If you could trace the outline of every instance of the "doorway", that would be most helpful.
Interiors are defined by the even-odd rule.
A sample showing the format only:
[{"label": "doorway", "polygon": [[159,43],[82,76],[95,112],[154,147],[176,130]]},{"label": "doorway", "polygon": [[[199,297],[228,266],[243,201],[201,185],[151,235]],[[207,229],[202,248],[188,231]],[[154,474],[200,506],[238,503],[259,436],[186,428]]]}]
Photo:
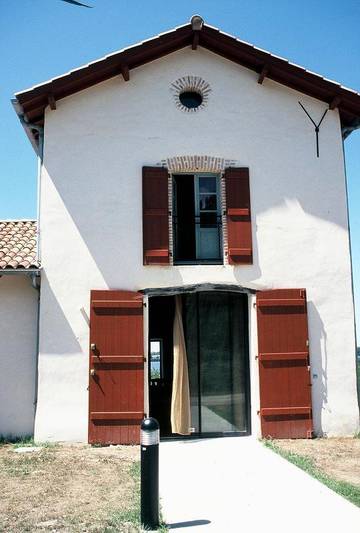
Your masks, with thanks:
[{"label": "doorway", "polygon": [[247,295],[242,293],[211,291],[193,293],[186,293],[176,296],[154,296],[149,298],[149,399],[150,415],[158,419],[162,438],[180,438],[178,434],[172,433],[171,422],[171,399],[173,387],[173,365],[174,359],[173,336],[173,327],[175,311],[175,298],[181,298],[182,320],[185,340],[190,394],[190,422],[189,435],[183,438],[250,434],[250,398],[248,342],[248,302]]}]

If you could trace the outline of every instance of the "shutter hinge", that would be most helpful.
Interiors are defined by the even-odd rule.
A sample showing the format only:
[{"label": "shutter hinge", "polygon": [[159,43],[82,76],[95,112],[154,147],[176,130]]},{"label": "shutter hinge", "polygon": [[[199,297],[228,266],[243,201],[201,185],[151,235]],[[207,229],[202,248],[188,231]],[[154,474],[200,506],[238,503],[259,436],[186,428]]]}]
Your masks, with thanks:
[{"label": "shutter hinge", "polygon": [[147,307],[147,306],[146,302],[143,302],[143,307]]},{"label": "shutter hinge", "polygon": [[307,338],[306,342],[306,346],[309,347],[309,341]]}]

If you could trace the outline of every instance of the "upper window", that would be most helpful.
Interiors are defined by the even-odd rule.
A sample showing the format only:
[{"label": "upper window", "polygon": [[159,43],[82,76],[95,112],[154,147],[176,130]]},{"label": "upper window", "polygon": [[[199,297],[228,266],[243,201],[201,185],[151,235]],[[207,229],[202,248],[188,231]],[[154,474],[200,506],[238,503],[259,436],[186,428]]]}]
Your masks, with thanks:
[{"label": "upper window", "polygon": [[[197,263],[222,264],[224,259],[230,265],[249,265],[253,263],[252,231],[250,201],[249,169],[245,167],[225,167],[223,182],[215,172],[172,174],[173,193],[172,197],[173,205],[169,207],[169,170],[162,166],[151,167],[144,166],[143,174],[143,265],[199,264]],[[226,232],[222,232],[222,219],[226,224]],[[197,168],[192,159],[189,167]],[[184,164],[180,167],[186,169],[189,165]],[[220,195],[220,183],[225,186],[221,190]]]},{"label": "upper window", "polygon": [[217,264],[222,263],[222,242],[221,219],[220,191],[219,176],[208,174],[193,174],[173,175],[174,205],[173,227],[174,243],[174,262],[178,264],[204,263]]}]

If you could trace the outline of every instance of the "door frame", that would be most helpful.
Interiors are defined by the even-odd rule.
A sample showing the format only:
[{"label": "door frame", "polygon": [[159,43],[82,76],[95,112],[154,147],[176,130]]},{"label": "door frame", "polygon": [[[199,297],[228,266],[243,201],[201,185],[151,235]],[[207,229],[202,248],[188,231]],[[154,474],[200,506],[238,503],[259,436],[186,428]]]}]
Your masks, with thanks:
[{"label": "door frame", "polygon": [[173,296],[180,294],[202,292],[226,292],[247,294],[247,334],[245,337],[245,347],[247,355],[245,360],[246,370],[246,392],[247,398],[246,407],[247,427],[247,431],[222,432],[194,433],[184,436],[178,435],[165,437],[161,437],[161,441],[198,439],[207,438],[233,437],[246,436],[251,435],[254,424],[252,409],[252,383],[253,379],[252,356],[253,335],[252,328],[252,314],[255,291],[238,286],[204,284],[198,285],[196,290],[192,290],[194,286],[186,286],[174,288],[159,288],[145,289],[140,291],[144,296],[144,352],[145,356],[144,381],[144,412],[151,417],[150,408],[150,358],[149,354],[150,350],[149,321],[149,298],[156,296]]}]

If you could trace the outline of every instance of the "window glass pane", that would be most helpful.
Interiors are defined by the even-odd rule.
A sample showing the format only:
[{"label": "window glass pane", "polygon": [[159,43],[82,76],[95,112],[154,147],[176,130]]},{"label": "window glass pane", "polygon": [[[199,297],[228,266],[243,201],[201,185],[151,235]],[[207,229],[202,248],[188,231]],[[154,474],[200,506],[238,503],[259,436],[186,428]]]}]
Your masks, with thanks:
[{"label": "window glass pane", "polygon": [[150,379],[159,379],[162,377],[161,374],[162,344],[162,340],[150,340]]},{"label": "window glass pane", "polygon": [[200,198],[200,209],[203,210],[216,210],[217,208],[217,198],[215,194],[211,194],[213,195],[201,195]]},{"label": "window glass pane", "polygon": [[214,176],[212,177],[199,177],[199,192],[202,193],[216,193],[216,177]]},{"label": "window glass pane", "polygon": [[243,295],[224,293],[199,293],[199,334],[201,371],[201,420],[202,432],[211,432],[246,431],[247,427],[246,359],[245,334],[245,307]]},{"label": "window glass pane", "polygon": [[205,212],[207,213],[201,213],[200,216],[200,226],[203,228],[216,228],[217,226],[217,214],[215,213],[209,213]]}]

